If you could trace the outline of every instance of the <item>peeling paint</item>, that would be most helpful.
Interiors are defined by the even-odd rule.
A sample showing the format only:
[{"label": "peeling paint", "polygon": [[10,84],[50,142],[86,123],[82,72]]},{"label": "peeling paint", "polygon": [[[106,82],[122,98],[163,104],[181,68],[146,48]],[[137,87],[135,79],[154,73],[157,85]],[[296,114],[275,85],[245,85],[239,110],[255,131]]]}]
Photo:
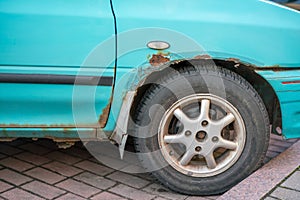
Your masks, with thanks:
[{"label": "peeling paint", "polygon": [[100,128],[104,128],[106,126],[107,120],[109,115],[112,102],[113,98],[114,97],[110,97],[109,103],[107,105],[102,111],[102,113],[99,118],[99,122]]},{"label": "peeling paint", "polygon": [[193,58],[194,59],[212,59],[212,57],[211,56],[207,54],[202,54],[204,55],[198,55]]}]

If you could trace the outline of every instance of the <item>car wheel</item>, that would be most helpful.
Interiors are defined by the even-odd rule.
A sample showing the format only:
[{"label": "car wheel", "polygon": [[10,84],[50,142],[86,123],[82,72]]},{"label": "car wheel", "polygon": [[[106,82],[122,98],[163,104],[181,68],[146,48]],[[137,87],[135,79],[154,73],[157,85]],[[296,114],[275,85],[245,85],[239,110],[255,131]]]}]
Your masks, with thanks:
[{"label": "car wheel", "polygon": [[167,187],[180,193],[195,195],[206,195],[219,194],[224,192],[245,178],[262,163],[267,150],[269,138],[269,121],[265,106],[259,95],[247,81],[237,74],[228,70],[206,64],[200,64],[196,66],[188,66],[175,70],[171,70],[148,89],[136,109],[134,118],[135,124],[134,135],[135,133],[134,144],[139,157],[144,167],[151,171],[156,178]]}]

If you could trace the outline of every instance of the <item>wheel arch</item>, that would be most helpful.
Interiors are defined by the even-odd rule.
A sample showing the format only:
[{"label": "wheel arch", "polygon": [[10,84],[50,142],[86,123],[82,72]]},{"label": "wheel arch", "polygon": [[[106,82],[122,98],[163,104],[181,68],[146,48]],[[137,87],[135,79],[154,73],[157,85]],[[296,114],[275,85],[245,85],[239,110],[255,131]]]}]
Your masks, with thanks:
[{"label": "wheel arch", "polygon": [[[131,146],[133,137],[128,133],[132,131],[131,129],[135,113],[135,109],[146,92],[149,88],[157,79],[163,75],[167,75],[170,68],[175,70],[188,65],[202,65],[215,63],[215,65],[232,71],[238,74],[250,83],[260,96],[267,110],[272,128],[272,132],[278,134],[282,134],[277,131],[277,127],[282,127],[281,110],[278,97],[277,97],[276,93],[270,84],[261,76],[255,70],[263,70],[263,69],[251,64],[244,63],[237,59],[216,59],[206,58],[204,59],[179,60],[170,62],[160,65],[162,66],[155,66],[155,69],[150,69],[147,74],[145,74],[138,84],[132,87],[125,98],[117,123],[120,122],[121,128],[118,126],[111,136],[110,139],[118,143],[121,157],[122,159],[124,152],[124,150]],[[122,113],[124,109],[126,111]]]},{"label": "wheel arch", "polygon": [[131,106],[130,111],[131,119],[134,115],[135,109],[147,90],[155,81],[159,76],[163,75],[168,73],[168,68],[177,69],[189,65],[193,65],[209,63],[215,63],[216,66],[222,67],[232,71],[240,75],[251,84],[258,93],[262,99],[267,110],[271,124],[273,124],[273,128],[272,132],[278,134],[275,127],[281,127],[282,124],[281,119],[281,111],[278,98],[273,88],[263,77],[258,74],[255,70],[261,70],[261,68],[241,62],[236,59],[229,59],[225,60],[219,59],[193,59],[189,60],[176,61],[166,64],[166,66],[162,67],[162,70],[156,71],[147,76],[142,82],[136,89],[136,93]]}]

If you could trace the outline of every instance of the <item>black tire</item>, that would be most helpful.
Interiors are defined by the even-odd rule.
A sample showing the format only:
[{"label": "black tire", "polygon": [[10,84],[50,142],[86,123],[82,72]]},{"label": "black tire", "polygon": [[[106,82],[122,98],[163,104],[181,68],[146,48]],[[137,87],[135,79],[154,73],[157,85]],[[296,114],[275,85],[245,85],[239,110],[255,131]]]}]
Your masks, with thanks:
[{"label": "black tire", "polygon": [[[156,84],[152,84],[143,97],[135,111],[134,121],[136,124],[134,130],[135,139],[134,140],[135,147],[142,165],[150,171],[164,185],[174,191],[185,194],[194,195],[213,195],[223,193],[238,183],[260,166],[265,156],[268,147],[269,139],[269,121],[267,112],[262,100],[258,94],[254,89],[244,78],[233,72],[223,68],[214,66],[206,63],[195,66],[189,66],[174,70],[173,69],[157,80]],[[173,167],[169,165],[165,158],[160,151],[158,133],[158,128],[164,115],[161,110],[167,110],[179,99],[194,93],[199,93],[212,94],[218,96],[222,96],[236,108],[241,116],[245,125],[246,139],[241,154],[235,163],[223,172],[218,174],[205,177],[196,177],[180,172]],[[161,105],[163,109],[159,106],[152,105]],[[223,96],[225,91],[226,97]]]}]

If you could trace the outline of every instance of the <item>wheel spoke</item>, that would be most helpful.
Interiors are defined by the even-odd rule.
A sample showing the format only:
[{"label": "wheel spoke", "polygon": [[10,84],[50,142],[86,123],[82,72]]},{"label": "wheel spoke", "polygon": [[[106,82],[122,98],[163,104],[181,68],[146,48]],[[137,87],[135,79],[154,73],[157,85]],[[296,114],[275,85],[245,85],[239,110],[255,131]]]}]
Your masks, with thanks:
[{"label": "wheel spoke", "polygon": [[221,140],[220,141],[219,147],[220,145],[220,147],[232,150],[235,150],[238,146],[235,142],[223,139]]},{"label": "wheel spoke", "polygon": [[201,111],[200,118],[205,119],[209,119],[209,114],[210,104],[210,100],[205,99],[201,101]]},{"label": "wheel spoke", "polygon": [[234,121],[235,121],[235,118],[233,114],[230,113],[228,114],[223,118],[220,120],[219,119],[218,125],[219,123],[222,129],[227,126]]},{"label": "wheel spoke", "polygon": [[186,115],[180,108],[177,108],[174,112],[174,114],[179,121],[185,126],[187,126],[189,123],[190,122],[190,118],[187,116]]},{"label": "wheel spoke", "polygon": [[190,162],[194,155],[192,152],[187,151],[186,153],[185,151],[185,153],[182,157],[179,162],[182,166],[184,166],[188,165],[189,161]]},{"label": "wheel spoke", "polygon": [[208,168],[213,169],[217,166],[216,161],[213,155],[213,152],[209,153],[206,157],[205,155],[205,158]]},{"label": "wheel spoke", "polygon": [[175,134],[177,135],[168,135],[164,136],[164,142],[169,143],[182,143],[181,139],[182,141],[182,139],[180,134]]}]

